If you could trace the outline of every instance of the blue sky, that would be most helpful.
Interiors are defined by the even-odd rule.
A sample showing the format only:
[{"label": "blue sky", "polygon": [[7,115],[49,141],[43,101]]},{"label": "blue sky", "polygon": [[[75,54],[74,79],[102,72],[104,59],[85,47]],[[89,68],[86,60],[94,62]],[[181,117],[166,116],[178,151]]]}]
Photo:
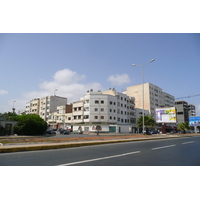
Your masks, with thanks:
[{"label": "blue sky", "polygon": [[[33,98],[37,98],[47,95],[53,95],[55,89],[58,89],[55,95],[68,97],[69,102],[77,100],[84,95],[88,89],[101,90],[106,90],[113,87],[120,92],[127,88],[125,87],[142,83],[142,67],[133,67],[132,64],[142,65],[155,58],[155,61],[145,67],[145,82],[149,82],[163,89],[163,91],[178,97],[200,93],[199,84],[200,64],[200,34],[184,33],[84,33],[63,33],[59,34],[41,33],[26,34],[18,33],[12,33],[10,34],[0,34],[0,62],[1,70],[0,77],[1,81],[0,88],[0,112],[12,111],[13,101],[16,100],[15,104],[16,110],[25,109],[25,103]],[[190,103],[195,104],[200,115],[200,96],[183,99]]]}]

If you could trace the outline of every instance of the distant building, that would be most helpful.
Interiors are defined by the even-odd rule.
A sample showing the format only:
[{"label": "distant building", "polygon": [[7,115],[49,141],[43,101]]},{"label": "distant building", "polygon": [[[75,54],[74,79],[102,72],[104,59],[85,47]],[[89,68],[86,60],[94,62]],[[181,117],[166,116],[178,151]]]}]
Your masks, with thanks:
[{"label": "distant building", "polygon": [[185,101],[181,100],[179,100],[175,102],[175,106],[177,111],[177,123],[188,123],[189,121],[189,117],[192,116],[196,116],[195,106],[191,104],[189,104]]},{"label": "distant building", "polygon": [[26,103],[25,113],[28,114],[34,114],[38,115],[46,121],[49,119],[50,114],[57,111],[57,106],[64,105],[68,104],[67,103],[67,98],[63,97],[55,96],[47,96],[45,97],[33,99],[29,102]]},{"label": "distant building", "polygon": [[[150,113],[149,114],[155,118],[155,108],[162,107],[171,107],[175,106],[175,97],[165,92],[163,92],[161,88],[157,86],[150,83],[144,83],[144,110],[146,110]],[[138,108],[143,109],[143,89],[143,84],[141,84],[132,86],[126,88],[126,91],[122,92],[124,93],[128,96],[136,98],[135,99],[135,108]]]},{"label": "distant building", "polygon": [[63,97],[55,96],[48,96],[40,98],[40,102],[39,113],[40,117],[44,119],[46,122],[49,118],[50,114],[57,111],[57,107],[59,106],[66,105],[67,103],[67,98]]}]

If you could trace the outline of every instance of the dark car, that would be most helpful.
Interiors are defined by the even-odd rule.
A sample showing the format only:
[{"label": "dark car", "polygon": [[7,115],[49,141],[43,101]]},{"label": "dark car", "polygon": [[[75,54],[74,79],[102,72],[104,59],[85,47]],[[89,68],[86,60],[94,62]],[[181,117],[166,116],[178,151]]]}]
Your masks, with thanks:
[{"label": "dark car", "polygon": [[60,132],[60,134],[70,134],[70,131],[69,130],[61,129]]},{"label": "dark car", "polygon": [[69,135],[70,133],[70,131],[68,130],[64,130],[63,129],[62,134],[66,134]]},{"label": "dark car", "polygon": [[44,134],[45,135],[56,135],[56,132],[50,129],[47,129]]},{"label": "dark car", "polygon": [[172,134],[178,133],[174,130],[173,130],[169,133]]},{"label": "dark car", "polygon": [[157,134],[159,132],[156,130],[150,130],[149,133],[152,134]]}]

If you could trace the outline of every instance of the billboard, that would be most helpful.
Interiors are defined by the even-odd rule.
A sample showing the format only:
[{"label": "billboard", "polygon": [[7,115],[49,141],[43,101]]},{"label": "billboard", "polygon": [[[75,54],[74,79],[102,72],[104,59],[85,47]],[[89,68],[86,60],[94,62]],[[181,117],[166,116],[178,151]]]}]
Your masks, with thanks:
[{"label": "billboard", "polygon": [[200,126],[200,116],[191,116],[193,117],[189,117],[189,125],[192,126]]},{"label": "billboard", "polygon": [[174,107],[164,107],[162,108],[156,108],[156,122],[159,123],[176,123],[176,108]]}]

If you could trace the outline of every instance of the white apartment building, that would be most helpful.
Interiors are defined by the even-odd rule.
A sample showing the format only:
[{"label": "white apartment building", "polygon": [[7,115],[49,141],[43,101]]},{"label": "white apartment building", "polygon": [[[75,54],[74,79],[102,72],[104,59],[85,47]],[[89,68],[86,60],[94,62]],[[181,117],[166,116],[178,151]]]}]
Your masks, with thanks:
[{"label": "white apartment building", "polygon": [[56,121],[48,120],[49,123],[57,123],[56,128],[62,127],[69,128],[73,128],[73,130],[82,130],[86,132],[94,132],[98,129],[103,132],[117,132],[122,133],[135,132],[136,128],[135,106],[133,97],[129,97],[125,94],[116,92],[114,89],[110,90],[102,92],[101,91],[95,92],[92,90],[88,91],[79,101],[73,102],[72,107],[72,112],[63,113],[64,109],[65,108],[57,107],[57,112],[52,113],[52,118],[56,119]]},{"label": "white apartment building", "polygon": [[[67,103],[67,98],[63,97],[55,96],[48,96],[40,98],[40,102],[39,113],[40,117],[44,119],[46,121],[48,120],[50,115],[52,114],[50,113],[57,112],[57,106],[59,106],[66,105]],[[51,119],[54,120],[54,117]]]},{"label": "white apartment building", "polygon": [[26,114],[30,114],[30,101],[26,103],[25,112]]},{"label": "white apartment building", "polygon": [[[162,91],[162,89],[157,86],[150,83],[144,83],[144,110],[148,111],[151,116],[155,117],[155,108],[162,107],[174,107],[175,105],[175,97],[169,94]],[[135,99],[135,108],[138,108],[143,109],[143,91],[142,93],[143,84],[138,84],[140,85],[136,85],[128,87],[127,87],[125,92],[124,93],[128,96],[134,97]]]},{"label": "white apartment building", "polygon": [[57,111],[57,106],[67,105],[67,98],[63,97],[55,96],[47,96],[45,97],[33,99],[29,102],[26,103],[25,113],[28,114],[36,114],[38,115],[46,121],[48,121],[49,117],[51,118],[52,117],[52,122],[56,123],[56,117],[55,120],[53,116],[52,115],[51,117],[51,113],[53,113]]},{"label": "white apartment building", "polygon": [[[40,99],[38,98],[34,99],[33,98],[30,102],[30,105],[29,110],[30,108],[29,113],[30,114],[34,114],[39,115],[39,113]],[[26,105],[28,106],[28,103]],[[27,106],[27,111],[28,109],[28,108]]]}]

